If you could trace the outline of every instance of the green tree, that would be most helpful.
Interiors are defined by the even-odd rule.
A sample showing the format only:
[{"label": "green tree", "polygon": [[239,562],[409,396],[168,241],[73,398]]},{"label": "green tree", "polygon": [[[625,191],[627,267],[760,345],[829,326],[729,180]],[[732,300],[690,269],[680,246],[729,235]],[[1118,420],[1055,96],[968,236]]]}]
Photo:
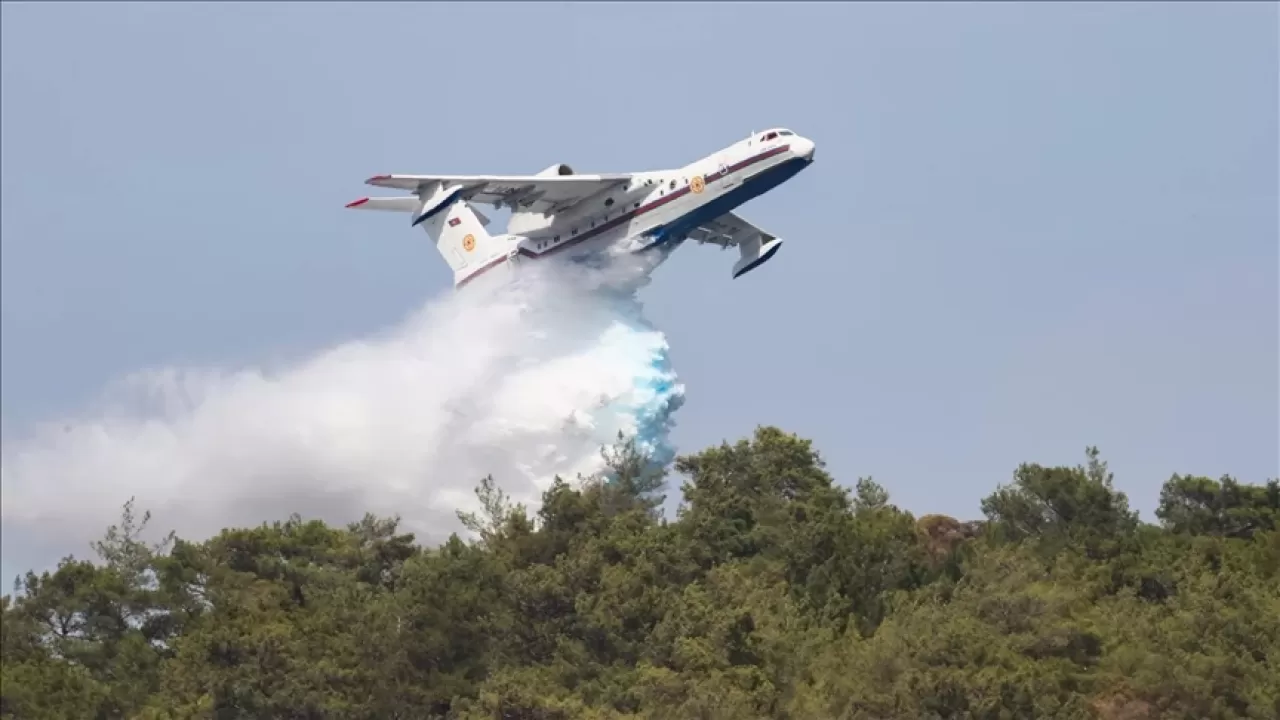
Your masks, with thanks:
[{"label": "green tree", "polygon": [[470,539],[454,535],[437,547],[420,547],[395,519],[373,516],[339,527],[297,516],[196,541],[167,536],[152,544],[141,539],[149,518],[126,503],[122,519],[95,545],[96,563],[67,557],[52,571],[27,574],[0,604],[0,716],[7,718],[404,718],[461,719],[863,718],[1259,719],[1280,717],[1280,549],[1276,486],[1175,475],[1162,490],[1158,524],[1141,524],[1093,447],[1082,468],[1020,464],[1010,483],[983,500],[984,522],[910,513],[893,505],[887,487],[867,477],[839,484],[809,441],[768,426],[750,436],[678,458],[685,498],[674,520],[660,514],[667,474],[626,437],[603,452],[607,468],[597,476],[552,482],[534,512],[512,500],[492,475],[479,481],[477,511],[460,514]]},{"label": "green tree", "polygon": [[1156,515],[1172,532],[1199,535],[1215,535],[1234,538],[1250,538],[1258,532],[1273,531],[1280,527],[1280,481],[1271,480],[1264,486],[1244,485],[1228,475],[1216,481],[1206,477],[1174,475],[1163,486]]},{"label": "green tree", "polygon": [[1087,466],[1049,468],[1034,464],[1023,464],[1016,470],[1012,486],[1002,486],[981,502],[993,535],[1015,542],[1034,540],[1046,549],[1055,550],[1071,546],[1094,556],[1116,552],[1118,540],[1133,532],[1139,525],[1137,513],[1130,510],[1126,495],[1114,489],[1112,476],[1095,446],[1086,450],[1088,461]]}]

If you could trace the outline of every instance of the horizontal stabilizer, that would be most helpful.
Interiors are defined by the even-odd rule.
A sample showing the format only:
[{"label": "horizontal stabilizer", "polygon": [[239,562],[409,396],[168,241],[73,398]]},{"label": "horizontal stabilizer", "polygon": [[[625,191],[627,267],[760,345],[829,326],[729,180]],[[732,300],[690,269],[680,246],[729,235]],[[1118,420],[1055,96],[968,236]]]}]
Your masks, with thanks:
[{"label": "horizontal stabilizer", "polygon": [[[353,209],[390,211],[411,213],[417,211],[423,202],[415,196],[398,196],[396,197],[367,197],[348,203],[345,207]],[[490,219],[478,210],[472,207],[472,212],[476,215],[481,225],[487,227],[490,223]]]},{"label": "horizontal stabilizer", "polygon": [[401,212],[415,212],[421,204],[421,200],[414,196],[398,196],[396,197],[365,197],[347,204],[347,208],[366,210],[375,210]]}]

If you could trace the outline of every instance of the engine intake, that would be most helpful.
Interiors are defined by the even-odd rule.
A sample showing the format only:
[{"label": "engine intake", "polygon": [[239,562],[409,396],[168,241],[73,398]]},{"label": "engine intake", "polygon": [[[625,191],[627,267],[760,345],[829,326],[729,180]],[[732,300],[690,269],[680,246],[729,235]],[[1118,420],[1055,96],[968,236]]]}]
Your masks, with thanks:
[{"label": "engine intake", "polygon": [[561,163],[550,166],[537,174],[537,176],[562,176],[573,175],[574,173],[573,169],[569,165]]}]

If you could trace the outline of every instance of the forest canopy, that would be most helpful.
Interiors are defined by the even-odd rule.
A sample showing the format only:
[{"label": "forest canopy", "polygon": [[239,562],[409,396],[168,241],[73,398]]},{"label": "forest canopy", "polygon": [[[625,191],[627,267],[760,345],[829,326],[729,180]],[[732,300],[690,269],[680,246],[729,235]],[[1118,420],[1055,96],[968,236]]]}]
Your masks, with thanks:
[{"label": "forest canopy", "polygon": [[701,718],[913,718],[1278,718],[1280,707],[1280,483],[1174,475],[1163,485],[1154,524],[1140,520],[1094,447],[1075,468],[1023,464],[981,502],[982,520],[904,512],[872,478],[837,483],[809,441],[767,426],[746,438],[677,459],[684,498],[674,519],[660,515],[667,470],[651,470],[632,444],[622,441],[608,452],[609,479],[557,480],[535,511],[512,502],[492,476],[478,483],[481,512],[460,515],[470,534],[423,547],[392,518],[370,516],[343,528],[295,516],[253,528],[230,528],[205,541],[141,539],[150,515],[129,504],[87,559],[67,557],[51,572],[28,572],[0,602],[0,716],[7,718],[360,718],[540,719]]}]

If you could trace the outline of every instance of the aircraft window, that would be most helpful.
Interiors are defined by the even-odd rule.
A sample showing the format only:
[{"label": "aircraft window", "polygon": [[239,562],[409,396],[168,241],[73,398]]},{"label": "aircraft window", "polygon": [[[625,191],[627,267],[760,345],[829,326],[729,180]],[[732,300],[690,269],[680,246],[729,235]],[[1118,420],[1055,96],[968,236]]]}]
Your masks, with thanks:
[{"label": "aircraft window", "polygon": [[780,136],[791,136],[795,134],[791,131],[783,130],[776,133]]},{"label": "aircraft window", "polygon": [[614,200],[611,198],[607,198],[604,203],[606,207],[610,206],[614,204]]},{"label": "aircraft window", "polygon": [[675,181],[674,179],[670,181],[669,186],[670,189],[675,189],[676,185],[676,179]]},{"label": "aircraft window", "polygon": [[769,132],[763,136],[762,141],[767,141],[775,139],[779,136],[777,132]]},{"label": "aircraft window", "polygon": [[560,240],[560,236],[558,235],[554,237],[554,242],[559,242]]},{"label": "aircraft window", "polygon": [[638,200],[636,203],[635,201],[634,207],[638,209],[640,207],[640,203]]}]

